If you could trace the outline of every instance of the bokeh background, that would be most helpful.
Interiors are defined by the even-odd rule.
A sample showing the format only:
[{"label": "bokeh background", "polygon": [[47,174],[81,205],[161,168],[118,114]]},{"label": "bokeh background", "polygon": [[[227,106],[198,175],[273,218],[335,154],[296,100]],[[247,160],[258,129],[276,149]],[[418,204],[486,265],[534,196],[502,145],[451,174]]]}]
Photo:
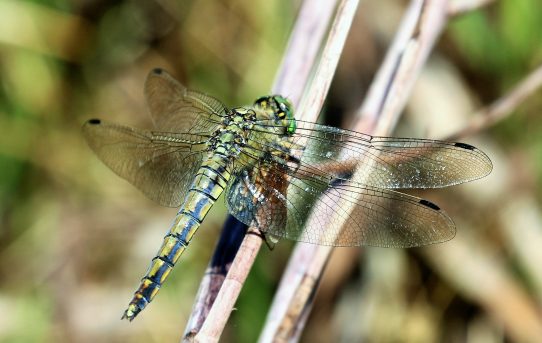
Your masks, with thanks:
[{"label": "bokeh background", "polygon": [[[145,75],[154,67],[164,67],[190,87],[210,93],[232,106],[247,104],[270,89],[300,3],[283,0],[186,1],[168,0],[136,1],[71,0],[0,1],[0,342],[172,342],[180,339],[199,284],[227,212],[220,201],[211,212],[185,255],[155,301],[131,324],[119,319],[176,211],[156,205],[100,163],[83,141],[80,128],[85,120],[95,117],[139,127],[150,127],[142,90]],[[459,232],[453,241],[424,249],[337,249],[327,271],[302,341],[325,342],[332,340],[382,342],[500,342],[533,339],[542,325],[542,182],[542,91],[537,91],[504,121],[463,140],[484,149],[495,163],[491,176],[469,184],[421,194],[442,206],[455,221]],[[436,138],[445,137],[464,127],[475,110],[502,97],[510,88],[542,63],[542,3],[538,0],[503,0],[451,20],[422,74],[398,128],[397,135]],[[347,128],[361,102],[401,19],[407,1],[362,0],[320,121]],[[285,242],[272,251],[262,249],[223,336],[225,342],[251,342],[257,339],[292,244]]]}]

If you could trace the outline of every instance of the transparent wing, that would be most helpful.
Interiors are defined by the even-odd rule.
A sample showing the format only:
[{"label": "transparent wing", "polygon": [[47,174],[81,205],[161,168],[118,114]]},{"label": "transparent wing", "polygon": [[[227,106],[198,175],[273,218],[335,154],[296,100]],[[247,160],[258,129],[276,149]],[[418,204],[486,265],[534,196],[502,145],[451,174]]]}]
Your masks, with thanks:
[{"label": "transparent wing", "polygon": [[230,111],[218,100],[201,92],[189,90],[173,78],[172,76],[162,69],[156,68],[150,72],[146,80],[145,87],[145,94],[150,113],[156,128],[163,131],[172,132],[187,132],[191,133],[204,132],[212,132],[221,121],[221,118]]},{"label": "transparent wing", "polygon": [[[492,164],[490,160],[482,151],[468,144],[424,139],[384,137],[377,137],[308,122],[297,121],[296,131],[289,140],[294,143],[290,148],[292,155],[302,156],[302,163],[299,173],[329,181],[335,178],[348,179],[352,182],[375,187],[393,189],[418,188],[438,188],[466,182],[483,177],[491,172]],[[283,137],[280,127],[270,121],[262,121],[249,138],[266,149],[273,148],[274,141],[280,141]],[[353,174],[355,169],[359,169],[357,173]]]},{"label": "transparent wing", "polygon": [[[269,163],[243,164],[237,163],[233,179],[226,192],[226,200],[229,211],[238,219],[248,225],[253,225],[272,235],[294,240],[322,245],[343,246],[353,246],[366,245],[386,247],[412,247],[447,241],[455,236],[455,226],[449,217],[435,205],[428,201],[393,191],[369,186],[362,186],[343,180],[327,183],[317,178],[308,177],[291,168],[286,168],[282,165]],[[258,159],[257,155],[253,155],[249,158]]]},{"label": "transparent wing", "polygon": [[104,123],[97,119],[91,119],[84,124],[82,129],[85,138],[90,147],[103,162],[117,174],[131,183],[151,199],[165,206],[176,207],[180,205],[194,176],[202,161],[202,150],[207,137],[199,135],[187,134],[164,133],[141,130],[114,124]]}]

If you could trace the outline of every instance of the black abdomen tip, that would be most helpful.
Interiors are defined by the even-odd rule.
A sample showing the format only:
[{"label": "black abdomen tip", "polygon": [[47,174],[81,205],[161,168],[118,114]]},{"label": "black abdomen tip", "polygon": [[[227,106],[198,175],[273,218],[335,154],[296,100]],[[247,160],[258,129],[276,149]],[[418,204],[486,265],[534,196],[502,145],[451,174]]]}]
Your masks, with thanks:
[{"label": "black abdomen tip", "polygon": [[455,143],[455,146],[469,150],[475,150],[475,147],[471,145],[464,143],[457,142],[459,143]]},{"label": "black abdomen tip", "polygon": [[89,125],[90,124],[97,125],[101,123],[101,120],[99,119],[92,119],[88,120]]},{"label": "black abdomen tip", "polygon": [[437,205],[427,200],[423,199],[422,199],[418,202],[421,204],[435,210],[439,211],[440,209]]},{"label": "black abdomen tip", "polygon": [[162,74],[163,70],[160,68],[155,68],[151,71],[155,74],[158,75]]}]

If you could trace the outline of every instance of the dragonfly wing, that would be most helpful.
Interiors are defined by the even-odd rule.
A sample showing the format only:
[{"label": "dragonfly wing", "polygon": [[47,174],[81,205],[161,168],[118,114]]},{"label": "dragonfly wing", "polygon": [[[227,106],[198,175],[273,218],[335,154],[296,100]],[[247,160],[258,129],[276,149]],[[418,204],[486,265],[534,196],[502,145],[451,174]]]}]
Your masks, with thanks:
[{"label": "dragonfly wing", "polygon": [[176,80],[164,70],[157,68],[149,73],[145,83],[145,93],[147,102],[151,116],[157,129],[170,132],[188,132],[192,133],[201,132],[212,132],[221,121],[221,117],[227,114],[229,111],[219,100],[200,92],[189,90]]},{"label": "dragonfly wing", "polygon": [[226,190],[226,201],[229,212],[239,220],[249,226],[254,226],[260,228],[264,231],[273,231],[266,229],[272,227],[285,227],[288,221],[287,218],[289,204],[287,199],[282,196],[286,191],[287,183],[281,181],[275,176],[271,177],[264,181],[261,168],[237,168]]},{"label": "dragonfly wing", "polygon": [[341,246],[356,246],[365,245],[387,247],[412,247],[447,241],[455,236],[455,226],[449,217],[435,205],[428,201],[391,190],[359,185],[348,181],[337,179],[330,183],[326,182],[321,179],[299,174],[299,170],[286,169],[281,165],[257,165],[253,167],[238,167],[226,194],[227,205],[230,213],[246,224],[256,226],[268,234],[293,240],[322,245]]},{"label": "dragonfly wing", "polygon": [[[328,245],[341,246],[364,245],[384,247],[415,247],[444,242],[453,238],[456,232],[455,225],[448,215],[437,206],[429,201],[390,190],[371,187],[360,187],[348,182],[341,182],[336,185],[330,186],[315,204],[311,211],[312,217],[305,230],[299,232],[293,231],[294,235],[299,235],[298,240]],[[291,230],[283,232],[285,237],[292,236]],[[321,232],[323,226],[329,228],[326,232]],[[302,195],[295,194],[291,197],[301,197]],[[346,223],[341,227],[342,222]]]},{"label": "dragonfly wing", "polygon": [[83,125],[83,134],[90,147],[103,162],[117,174],[131,183],[151,199],[165,206],[176,207],[180,205],[202,160],[202,155],[201,151],[207,138],[203,136],[187,134],[162,133],[136,129],[114,124],[105,123],[97,119],[91,119]]},{"label": "dragonfly wing", "polygon": [[[291,153],[302,157],[304,172],[308,175],[330,176],[334,178],[348,179],[358,184],[390,189],[421,188],[440,188],[469,181],[483,177],[490,173],[492,166],[490,159],[480,150],[468,144],[424,139],[384,137],[375,137],[352,131],[306,122],[297,121],[297,127],[291,139],[295,143]],[[264,145],[270,138],[255,134],[252,138]],[[277,125],[270,122],[266,125],[262,121],[261,125],[266,128]]]}]

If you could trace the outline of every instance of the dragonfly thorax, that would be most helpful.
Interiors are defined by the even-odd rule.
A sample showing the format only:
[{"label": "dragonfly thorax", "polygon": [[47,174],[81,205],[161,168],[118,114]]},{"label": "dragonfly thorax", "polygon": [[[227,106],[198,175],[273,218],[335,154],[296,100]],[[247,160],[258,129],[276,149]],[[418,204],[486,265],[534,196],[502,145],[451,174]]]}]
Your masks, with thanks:
[{"label": "dragonfly thorax", "polygon": [[218,153],[232,158],[237,157],[240,153],[242,148],[246,145],[247,137],[251,128],[253,127],[255,119],[255,113],[252,109],[239,108],[232,110],[231,114],[224,118],[222,125],[212,135],[208,142],[208,149],[210,153]]}]

